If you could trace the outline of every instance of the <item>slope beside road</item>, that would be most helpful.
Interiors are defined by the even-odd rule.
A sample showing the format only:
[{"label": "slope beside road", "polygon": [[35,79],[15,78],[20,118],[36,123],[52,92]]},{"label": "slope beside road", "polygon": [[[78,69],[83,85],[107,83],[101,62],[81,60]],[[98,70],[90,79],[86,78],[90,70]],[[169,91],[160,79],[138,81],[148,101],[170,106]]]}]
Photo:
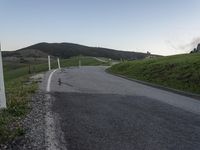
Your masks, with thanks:
[{"label": "slope beside road", "polygon": [[[83,67],[79,68],[73,68],[58,70],[51,74],[51,82],[47,96],[50,102],[48,108],[50,116],[46,115],[47,129],[46,141],[54,143],[49,145],[49,149],[55,148],[59,149],[78,150],[98,150],[102,149],[111,150],[119,150],[146,149],[150,150],[171,149],[179,149],[184,150],[192,149],[196,150],[200,149],[200,101],[187,97],[166,91],[147,86],[118,77],[109,74],[105,72],[106,67]],[[47,83],[50,72],[47,75],[41,87],[45,92],[47,88]],[[49,135],[52,130],[54,135]]]}]

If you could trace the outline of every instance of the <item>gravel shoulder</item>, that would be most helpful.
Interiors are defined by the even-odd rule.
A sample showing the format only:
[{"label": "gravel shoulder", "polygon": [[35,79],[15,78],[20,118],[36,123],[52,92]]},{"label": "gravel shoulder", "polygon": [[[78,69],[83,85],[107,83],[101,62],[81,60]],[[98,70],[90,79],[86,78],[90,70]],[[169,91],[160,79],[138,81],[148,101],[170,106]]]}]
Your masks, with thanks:
[{"label": "gravel shoulder", "polygon": [[16,138],[14,141],[10,142],[5,145],[1,145],[0,148],[2,150],[42,150],[46,149],[45,136],[46,123],[45,122],[45,117],[47,110],[48,107],[44,107],[47,105],[48,101],[46,97],[46,93],[42,90],[41,86],[43,82],[45,75],[43,74],[38,74],[30,78],[30,80],[37,81],[39,84],[39,89],[31,97],[28,101],[28,106],[30,110],[27,115],[23,118],[19,119],[18,122],[23,129],[25,133],[21,136]]},{"label": "gravel shoulder", "polygon": [[0,147],[1,150],[40,150],[45,149],[45,131],[44,133],[45,127],[44,117],[46,111],[44,106],[45,104],[45,100],[44,102],[45,97],[44,93],[40,92],[37,92],[37,93],[33,95],[29,103],[29,105],[31,109],[30,111],[24,119],[20,120],[19,121],[18,123],[22,126],[25,133],[23,136],[18,137],[13,141],[7,144]]}]

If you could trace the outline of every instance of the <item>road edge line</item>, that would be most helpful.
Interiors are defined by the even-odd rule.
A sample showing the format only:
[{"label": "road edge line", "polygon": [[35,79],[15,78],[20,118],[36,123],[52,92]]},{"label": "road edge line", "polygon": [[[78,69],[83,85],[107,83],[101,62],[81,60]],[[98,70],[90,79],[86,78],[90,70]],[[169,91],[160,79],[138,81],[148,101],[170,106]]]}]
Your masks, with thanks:
[{"label": "road edge line", "polygon": [[[64,143],[65,143],[64,139],[64,135],[61,129],[59,119],[58,121],[58,117],[56,113],[52,112],[51,107],[53,101],[51,96],[49,92],[50,92],[51,88],[51,81],[53,74],[59,69],[55,69],[55,70],[51,72],[48,78],[46,90],[46,101],[45,108],[46,106],[45,122],[46,126],[45,133],[45,141],[46,149],[49,150],[67,150],[67,148]],[[59,137],[55,134],[59,132],[61,136]],[[61,141],[58,140],[60,139]],[[55,116],[56,114],[56,118]]]},{"label": "road edge line", "polygon": [[51,80],[51,79],[53,75],[57,70],[56,68],[55,70],[50,73],[47,84],[46,91],[49,92],[50,92]]}]

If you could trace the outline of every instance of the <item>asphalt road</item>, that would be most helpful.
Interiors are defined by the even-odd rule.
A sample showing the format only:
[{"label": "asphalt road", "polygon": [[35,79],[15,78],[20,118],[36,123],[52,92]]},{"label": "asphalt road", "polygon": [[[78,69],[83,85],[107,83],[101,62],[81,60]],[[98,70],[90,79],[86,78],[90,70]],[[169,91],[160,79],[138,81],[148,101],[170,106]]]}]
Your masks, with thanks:
[{"label": "asphalt road", "polygon": [[[79,68],[64,69],[61,71],[56,71],[52,76],[49,95],[53,100],[51,109],[52,109],[53,114],[56,114],[59,123],[64,137],[64,142],[61,143],[69,150],[200,150],[200,101],[187,97],[141,84],[118,77],[109,74],[105,72],[105,67],[83,67]],[[61,84],[57,83],[60,77]],[[45,89],[46,82],[43,85]]]}]

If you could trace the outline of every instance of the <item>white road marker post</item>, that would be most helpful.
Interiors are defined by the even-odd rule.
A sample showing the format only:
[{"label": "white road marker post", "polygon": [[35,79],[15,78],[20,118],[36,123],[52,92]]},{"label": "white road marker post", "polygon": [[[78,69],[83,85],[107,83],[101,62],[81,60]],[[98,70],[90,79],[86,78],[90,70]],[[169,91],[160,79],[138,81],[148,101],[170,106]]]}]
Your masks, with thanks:
[{"label": "white road marker post", "polygon": [[58,68],[58,69],[62,68],[60,66],[60,60],[61,59],[57,58]]},{"label": "white road marker post", "polygon": [[51,63],[50,56],[48,56],[48,60],[49,72],[51,69]]},{"label": "white road marker post", "polygon": [[1,46],[1,42],[0,44],[0,108],[6,108],[6,106],[7,108],[6,103],[5,88],[4,83],[3,68],[2,61]]}]

